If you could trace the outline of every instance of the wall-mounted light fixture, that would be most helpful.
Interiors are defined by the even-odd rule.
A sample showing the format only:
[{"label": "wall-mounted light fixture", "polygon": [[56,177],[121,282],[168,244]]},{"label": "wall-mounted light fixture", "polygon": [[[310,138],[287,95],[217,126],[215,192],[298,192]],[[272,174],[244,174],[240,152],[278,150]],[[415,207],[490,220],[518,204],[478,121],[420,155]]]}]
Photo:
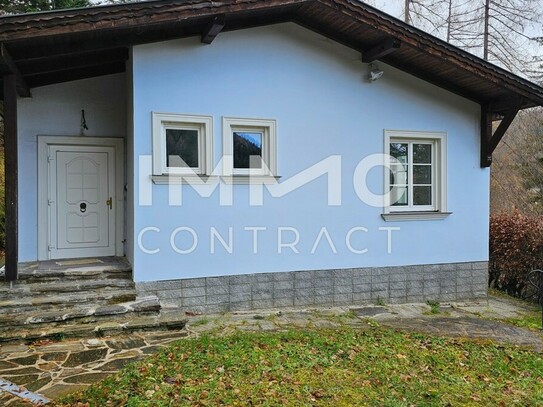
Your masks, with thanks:
[{"label": "wall-mounted light fixture", "polygon": [[370,63],[369,66],[369,75],[368,79],[371,83],[379,79],[383,76],[384,72],[385,71],[380,70],[378,66],[376,64]]},{"label": "wall-mounted light fixture", "polygon": [[81,109],[80,128],[80,133],[81,135],[85,135],[85,130],[86,130],[90,129],[88,128],[85,116],[85,110],[83,109]]}]

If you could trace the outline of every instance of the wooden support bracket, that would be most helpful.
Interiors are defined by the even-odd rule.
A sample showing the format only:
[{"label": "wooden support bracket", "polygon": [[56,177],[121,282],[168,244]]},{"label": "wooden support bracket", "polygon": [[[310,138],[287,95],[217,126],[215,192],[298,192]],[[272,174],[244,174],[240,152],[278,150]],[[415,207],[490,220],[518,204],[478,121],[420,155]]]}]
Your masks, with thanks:
[{"label": "wooden support bracket", "polygon": [[0,44],[0,74],[13,74],[16,79],[16,86],[17,94],[21,97],[31,97],[30,89],[27,84],[23,76],[19,70],[10,56],[4,44]]},{"label": "wooden support bracket", "polygon": [[506,111],[497,129],[493,133],[493,128],[492,124],[494,116],[492,105],[481,105],[481,168],[489,167],[492,162],[492,155],[507,130],[513,121],[521,107],[521,103],[519,103],[507,111]]},{"label": "wooden support bracket", "polygon": [[401,41],[397,39],[392,38],[388,38],[375,46],[367,50],[362,53],[362,62],[369,63],[379,59],[395,51],[401,47]]},{"label": "wooden support bracket", "polygon": [[201,42],[205,44],[211,44],[218,34],[221,32],[225,25],[225,16],[221,15],[214,18],[206,27],[202,33]]}]

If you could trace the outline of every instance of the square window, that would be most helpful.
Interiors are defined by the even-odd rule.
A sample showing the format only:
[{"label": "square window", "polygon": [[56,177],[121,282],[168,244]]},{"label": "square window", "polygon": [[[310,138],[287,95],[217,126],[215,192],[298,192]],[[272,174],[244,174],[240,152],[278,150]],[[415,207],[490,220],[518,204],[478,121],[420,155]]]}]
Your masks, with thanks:
[{"label": "square window", "polygon": [[212,171],[213,158],[212,141],[212,116],[202,116],[174,114],[153,113],[153,175],[162,175],[178,174],[183,175],[209,175]]},{"label": "square window", "polygon": [[389,192],[385,206],[385,213],[418,212],[446,212],[446,137],[444,133],[385,131],[385,151],[388,163],[385,167],[386,174],[385,179],[385,191]]},{"label": "square window", "polygon": [[[262,152],[263,132],[233,131],[233,167],[236,169],[262,168]],[[253,162],[251,162],[251,158],[253,158]]]},{"label": "square window", "polygon": [[166,167],[199,168],[199,130],[195,129],[171,128],[165,128],[166,146]]},{"label": "square window", "polygon": [[223,117],[223,148],[224,154],[223,161],[224,165],[223,172],[225,176],[275,176],[277,171],[276,164],[276,124],[275,120],[269,119],[251,119]]}]

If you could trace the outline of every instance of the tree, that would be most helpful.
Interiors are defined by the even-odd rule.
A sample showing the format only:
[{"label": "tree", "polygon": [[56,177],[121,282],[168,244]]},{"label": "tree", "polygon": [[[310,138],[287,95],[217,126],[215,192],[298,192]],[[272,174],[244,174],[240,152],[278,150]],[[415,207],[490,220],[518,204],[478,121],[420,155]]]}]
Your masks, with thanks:
[{"label": "tree", "polygon": [[93,5],[89,0],[0,0],[0,15],[11,14],[29,13],[34,12],[73,8],[87,7]]},{"label": "tree", "polygon": [[493,163],[491,169],[491,209],[493,213],[511,212],[517,210],[527,215],[543,215],[543,108],[535,108],[520,112],[493,154]]},{"label": "tree", "polygon": [[[442,38],[451,43],[514,72],[522,74],[536,80],[543,80],[543,36],[538,38],[535,34],[541,30],[542,5],[538,0],[405,0],[403,17],[405,21]],[[543,142],[543,108],[520,112],[500,144],[494,153],[491,171],[491,209],[493,213],[519,210],[526,215],[543,215]]]},{"label": "tree", "polygon": [[451,43],[480,56],[484,59],[504,67],[513,72],[520,73],[533,77],[537,72],[535,68],[540,51],[538,42],[535,33],[541,29],[542,6],[539,0],[405,0],[404,20],[409,22],[416,26],[442,38]]}]

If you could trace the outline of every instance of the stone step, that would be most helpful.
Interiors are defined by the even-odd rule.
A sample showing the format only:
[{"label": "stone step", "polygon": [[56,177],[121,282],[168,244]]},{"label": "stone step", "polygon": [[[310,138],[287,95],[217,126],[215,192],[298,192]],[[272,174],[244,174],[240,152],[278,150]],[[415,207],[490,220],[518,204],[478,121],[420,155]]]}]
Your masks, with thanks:
[{"label": "stone step", "polygon": [[52,339],[56,340],[64,338],[83,337],[99,337],[145,331],[183,330],[187,321],[186,313],[179,311],[167,311],[154,315],[135,315],[132,313],[105,318],[84,324],[75,324],[67,323],[63,325],[52,326],[34,325],[27,325],[25,328],[17,330],[9,329],[0,329],[0,342],[19,341],[30,341],[48,339]]},{"label": "stone step", "polygon": [[136,330],[178,328],[184,326],[184,319],[179,316],[169,319],[160,315],[160,303],[157,297],[137,298],[130,265],[125,258],[110,257],[97,259],[80,259],[56,260],[21,264],[19,270],[19,280],[12,283],[0,282],[0,341],[77,336],[91,336],[125,332]]},{"label": "stone step", "polygon": [[38,293],[66,293],[86,291],[90,291],[100,289],[112,290],[122,288],[134,288],[135,285],[131,278],[119,278],[113,279],[99,278],[101,279],[77,280],[63,280],[44,282],[37,282],[20,284],[16,283],[10,286],[7,282],[0,286],[0,299],[7,298],[8,296],[19,297],[22,295],[34,295]]},{"label": "stone step", "polygon": [[60,306],[64,308],[76,307],[86,304],[99,304],[108,305],[132,301],[136,300],[136,293],[135,289],[115,289],[113,290],[83,291],[61,295],[53,293],[49,294],[21,296],[0,296],[0,315],[18,313],[29,311],[35,311],[41,308],[45,310]]},{"label": "stone step", "polygon": [[43,282],[63,280],[66,281],[75,280],[94,279],[104,277],[109,279],[122,278],[131,278],[132,270],[130,265],[125,263],[116,265],[104,265],[77,267],[64,269],[37,269],[22,271],[19,274],[18,282],[23,283]]},{"label": "stone step", "polygon": [[18,269],[19,279],[27,279],[47,273],[52,275],[65,276],[76,275],[80,273],[86,274],[96,272],[116,272],[131,271],[131,266],[127,259],[122,257],[103,257],[99,259],[93,258],[79,259],[51,260],[36,262],[19,263]]},{"label": "stone step", "polygon": [[11,330],[33,325],[47,325],[49,328],[69,324],[78,324],[83,325],[95,322],[101,320],[113,319],[117,320],[121,316],[130,314],[133,317],[139,314],[157,314],[160,310],[160,304],[159,299],[155,296],[151,296],[138,299],[134,301],[111,305],[99,305],[74,307],[68,310],[60,309],[46,312],[39,310],[32,312],[9,315],[0,315],[0,331],[4,328]]}]

